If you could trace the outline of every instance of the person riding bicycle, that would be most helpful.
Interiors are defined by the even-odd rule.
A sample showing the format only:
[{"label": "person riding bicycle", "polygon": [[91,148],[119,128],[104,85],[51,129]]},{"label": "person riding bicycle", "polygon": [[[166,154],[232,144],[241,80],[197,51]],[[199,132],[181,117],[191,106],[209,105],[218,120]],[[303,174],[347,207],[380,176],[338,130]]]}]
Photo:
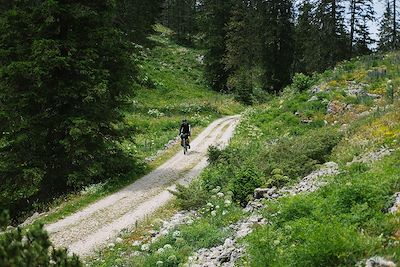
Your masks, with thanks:
[{"label": "person riding bicycle", "polygon": [[183,119],[181,124],[179,132],[179,136],[181,137],[181,144],[183,147],[183,141],[184,137],[186,140],[187,146],[190,150],[189,137],[190,135],[191,137],[191,127],[187,119]]}]

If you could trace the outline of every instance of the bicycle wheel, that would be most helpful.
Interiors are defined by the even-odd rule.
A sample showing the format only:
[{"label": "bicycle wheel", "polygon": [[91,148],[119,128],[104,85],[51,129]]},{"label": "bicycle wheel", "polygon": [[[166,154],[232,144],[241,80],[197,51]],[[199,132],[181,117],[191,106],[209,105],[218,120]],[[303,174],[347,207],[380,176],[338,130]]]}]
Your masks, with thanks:
[{"label": "bicycle wheel", "polygon": [[183,150],[185,156],[187,153],[187,141],[185,137],[183,140]]}]

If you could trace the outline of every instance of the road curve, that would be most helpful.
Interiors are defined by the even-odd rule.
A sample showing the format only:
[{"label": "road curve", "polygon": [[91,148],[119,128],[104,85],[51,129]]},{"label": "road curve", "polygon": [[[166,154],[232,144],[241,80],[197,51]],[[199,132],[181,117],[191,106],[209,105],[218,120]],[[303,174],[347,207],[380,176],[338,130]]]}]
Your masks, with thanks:
[{"label": "road curve", "polygon": [[202,170],[207,166],[207,150],[210,145],[216,145],[223,146],[227,145],[239,120],[239,116],[232,116],[219,119],[212,123],[190,143],[192,148],[186,156],[181,151],[155,170],[121,190],[92,204],[85,208],[57,222],[45,226],[54,245],[58,247],[67,247],[69,251],[81,256],[89,255],[117,236],[122,230],[131,228],[139,221],[167,203],[172,197],[168,190],[175,189],[175,183],[186,184],[199,175]]}]

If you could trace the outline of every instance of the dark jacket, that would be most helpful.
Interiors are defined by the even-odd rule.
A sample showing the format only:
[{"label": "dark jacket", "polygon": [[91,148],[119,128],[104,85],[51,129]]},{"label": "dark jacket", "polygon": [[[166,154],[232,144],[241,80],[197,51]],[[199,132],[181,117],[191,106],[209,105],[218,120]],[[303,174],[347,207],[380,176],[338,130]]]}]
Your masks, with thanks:
[{"label": "dark jacket", "polygon": [[186,122],[183,122],[180,127],[179,135],[180,134],[186,134],[190,135],[191,133],[190,124]]}]

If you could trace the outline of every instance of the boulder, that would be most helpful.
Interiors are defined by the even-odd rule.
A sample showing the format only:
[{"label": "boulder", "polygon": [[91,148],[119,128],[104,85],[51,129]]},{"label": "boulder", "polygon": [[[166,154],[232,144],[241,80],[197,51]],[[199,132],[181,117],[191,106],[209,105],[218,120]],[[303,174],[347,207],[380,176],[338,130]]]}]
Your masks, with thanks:
[{"label": "boulder", "polygon": [[334,100],[334,101],[329,102],[327,108],[327,113],[330,114],[336,114],[340,113],[344,111],[346,107],[346,104]]}]

